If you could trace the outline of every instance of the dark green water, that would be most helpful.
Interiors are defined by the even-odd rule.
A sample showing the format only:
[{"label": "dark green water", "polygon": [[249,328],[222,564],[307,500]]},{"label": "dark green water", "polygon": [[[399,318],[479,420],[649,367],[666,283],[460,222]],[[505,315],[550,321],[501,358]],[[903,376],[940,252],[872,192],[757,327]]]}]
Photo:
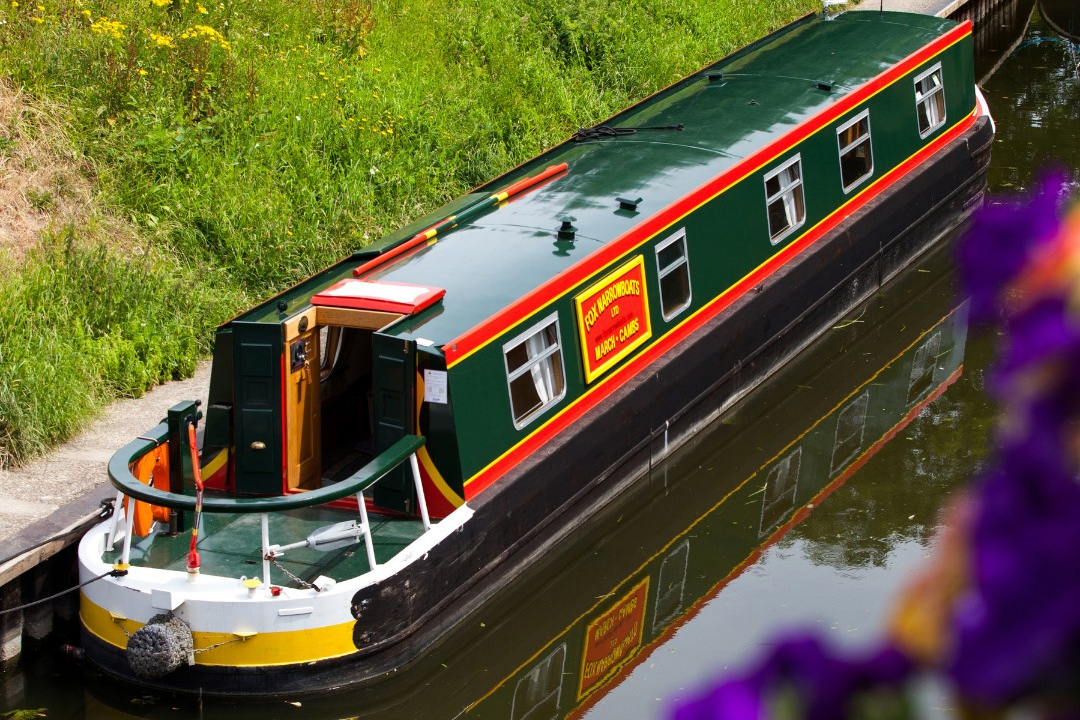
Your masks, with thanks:
[{"label": "dark green water", "polygon": [[[842,646],[869,642],[881,631],[893,597],[927,558],[945,499],[970,476],[983,454],[993,410],[981,390],[994,338],[966,333],[947,251],[920,260],[908,273],[837,326],[801,357],[611,507],[565,546],[471,617],[424,658],[375,688],[296,703],[183,703],[138,695],[48,655],[26,668],[0,676],[0,712],[16,708],[46,708],[47,717],[380,718],[551,720],[558,718],[661,718],[669,706],[723,670],[751,662],[774,635],[790,628],[815,628]],[[1038,168],[1053,160],[1071,168],[1080,167],[1080,97],[1076,48],[1051,34],[1025,0],[989,21],[997,29],[983,34],[979,68],[994,72],[983,86],[999,128],[989,182],[993,193],[1027,188]]]}]

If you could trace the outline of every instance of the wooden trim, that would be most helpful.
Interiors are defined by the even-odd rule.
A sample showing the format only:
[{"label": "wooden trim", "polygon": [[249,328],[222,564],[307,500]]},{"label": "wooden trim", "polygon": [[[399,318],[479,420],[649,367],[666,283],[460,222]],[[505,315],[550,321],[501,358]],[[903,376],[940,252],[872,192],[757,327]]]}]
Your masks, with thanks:
[{"label": "wooden trim", "polygon": [[285,325],[285,340],[288,342],[298,337],[302,334],[299,328],[300,323],[303,318],[307,318],[307,325],[305,328],[305,332],[314,328],[316,324],[316,309],[310,306],[308,309],[286,320]]},{"label": "wooden trim", "polygon": [[313,307],[317,325],[329,325],[374,330],[378,330],[401,318],[402,314],[388,312],[324,306]]}]

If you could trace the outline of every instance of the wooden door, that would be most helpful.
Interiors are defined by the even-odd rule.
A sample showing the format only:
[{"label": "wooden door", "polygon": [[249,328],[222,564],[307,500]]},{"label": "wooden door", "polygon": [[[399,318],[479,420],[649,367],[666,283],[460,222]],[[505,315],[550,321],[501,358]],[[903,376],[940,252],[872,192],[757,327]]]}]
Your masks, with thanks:
[{"label": "wooden door", "polygon": [[319,331],[317,326],[289,340],[287,354],[286,402],[287,452],[287,484],[290,489],[316,489],[321,486],[320,419],[320,400]]}]

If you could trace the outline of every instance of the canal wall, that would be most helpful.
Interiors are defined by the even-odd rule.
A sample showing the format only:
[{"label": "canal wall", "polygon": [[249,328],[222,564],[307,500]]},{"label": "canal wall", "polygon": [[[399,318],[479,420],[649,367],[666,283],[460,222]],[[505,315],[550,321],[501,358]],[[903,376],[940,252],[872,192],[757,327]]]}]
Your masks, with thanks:
[{"label": "canal wall", "polygon": [[[140,399],[116,402],[84,433],[41,460],[16,470],[0,470],[0,667],[17,662],[24,648],[45,647],[57,631],[77,628],[78,594],[74,589],[78,573],[74,547],[83,532],[100,518],[103,505],[116,495],[107,481],[106,466],[112,452],[159,422],[167,408],[183,400],[204,399],[209,383],[209,364],[203,364],[192,379],[160,386]],[[865,0],[854,9],[869,11],[882,9],[973,19],[978,33],[981,22],[994,9],[1012,0]],[[7,692],[0,681],[0,695]]]}]

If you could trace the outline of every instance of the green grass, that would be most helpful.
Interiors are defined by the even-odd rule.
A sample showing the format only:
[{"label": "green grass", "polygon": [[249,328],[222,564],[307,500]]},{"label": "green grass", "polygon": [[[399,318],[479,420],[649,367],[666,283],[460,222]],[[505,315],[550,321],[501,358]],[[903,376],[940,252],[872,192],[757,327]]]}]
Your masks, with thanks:
[{"label": "green grass", "polygon": [[[7,0],[0,2],[0,76],[69,111],[70,143],[93,163],[104,211],[128,220],[152,250],[153,262],[58,241],[0,282],[0,313],[20,315],[19,304],[37,301],[54,305],[47,319],[32,311],[0,340],[0,451],[20,459],[69,435],[99,404],[118,394],[138,394],[150,383],[189,372],[197,355],[207,351],[211,327],[251,299],[266,296],[561,141],[576,129],[593,123],[821,4],[815,0],[402,0],[250,0],[221,2],[188,0]],[[49,300],[69,297],[59,286],[85,270],[92,263],[108,295],[131,293],[115,311],[145,318],[146,325],[107,321],[82,305]],[[34,378],[51,367],[54,385]]]},{"label": "green grass", "polygon": [[207,354],[215,321],[239,301],[236,293],[220,288],[216,292],[190,268],[183,268],[167,257],[154,259],[151,255],[126,256],[105,247],[90,248],[77,244],[69,232],[47,238],[21,265],[18,273],[0,279],[0,369],[0,460],[19,462],[71,436],[102,403],[119,396],[137,396],[156,383],[192,375],[197,357]]}]

